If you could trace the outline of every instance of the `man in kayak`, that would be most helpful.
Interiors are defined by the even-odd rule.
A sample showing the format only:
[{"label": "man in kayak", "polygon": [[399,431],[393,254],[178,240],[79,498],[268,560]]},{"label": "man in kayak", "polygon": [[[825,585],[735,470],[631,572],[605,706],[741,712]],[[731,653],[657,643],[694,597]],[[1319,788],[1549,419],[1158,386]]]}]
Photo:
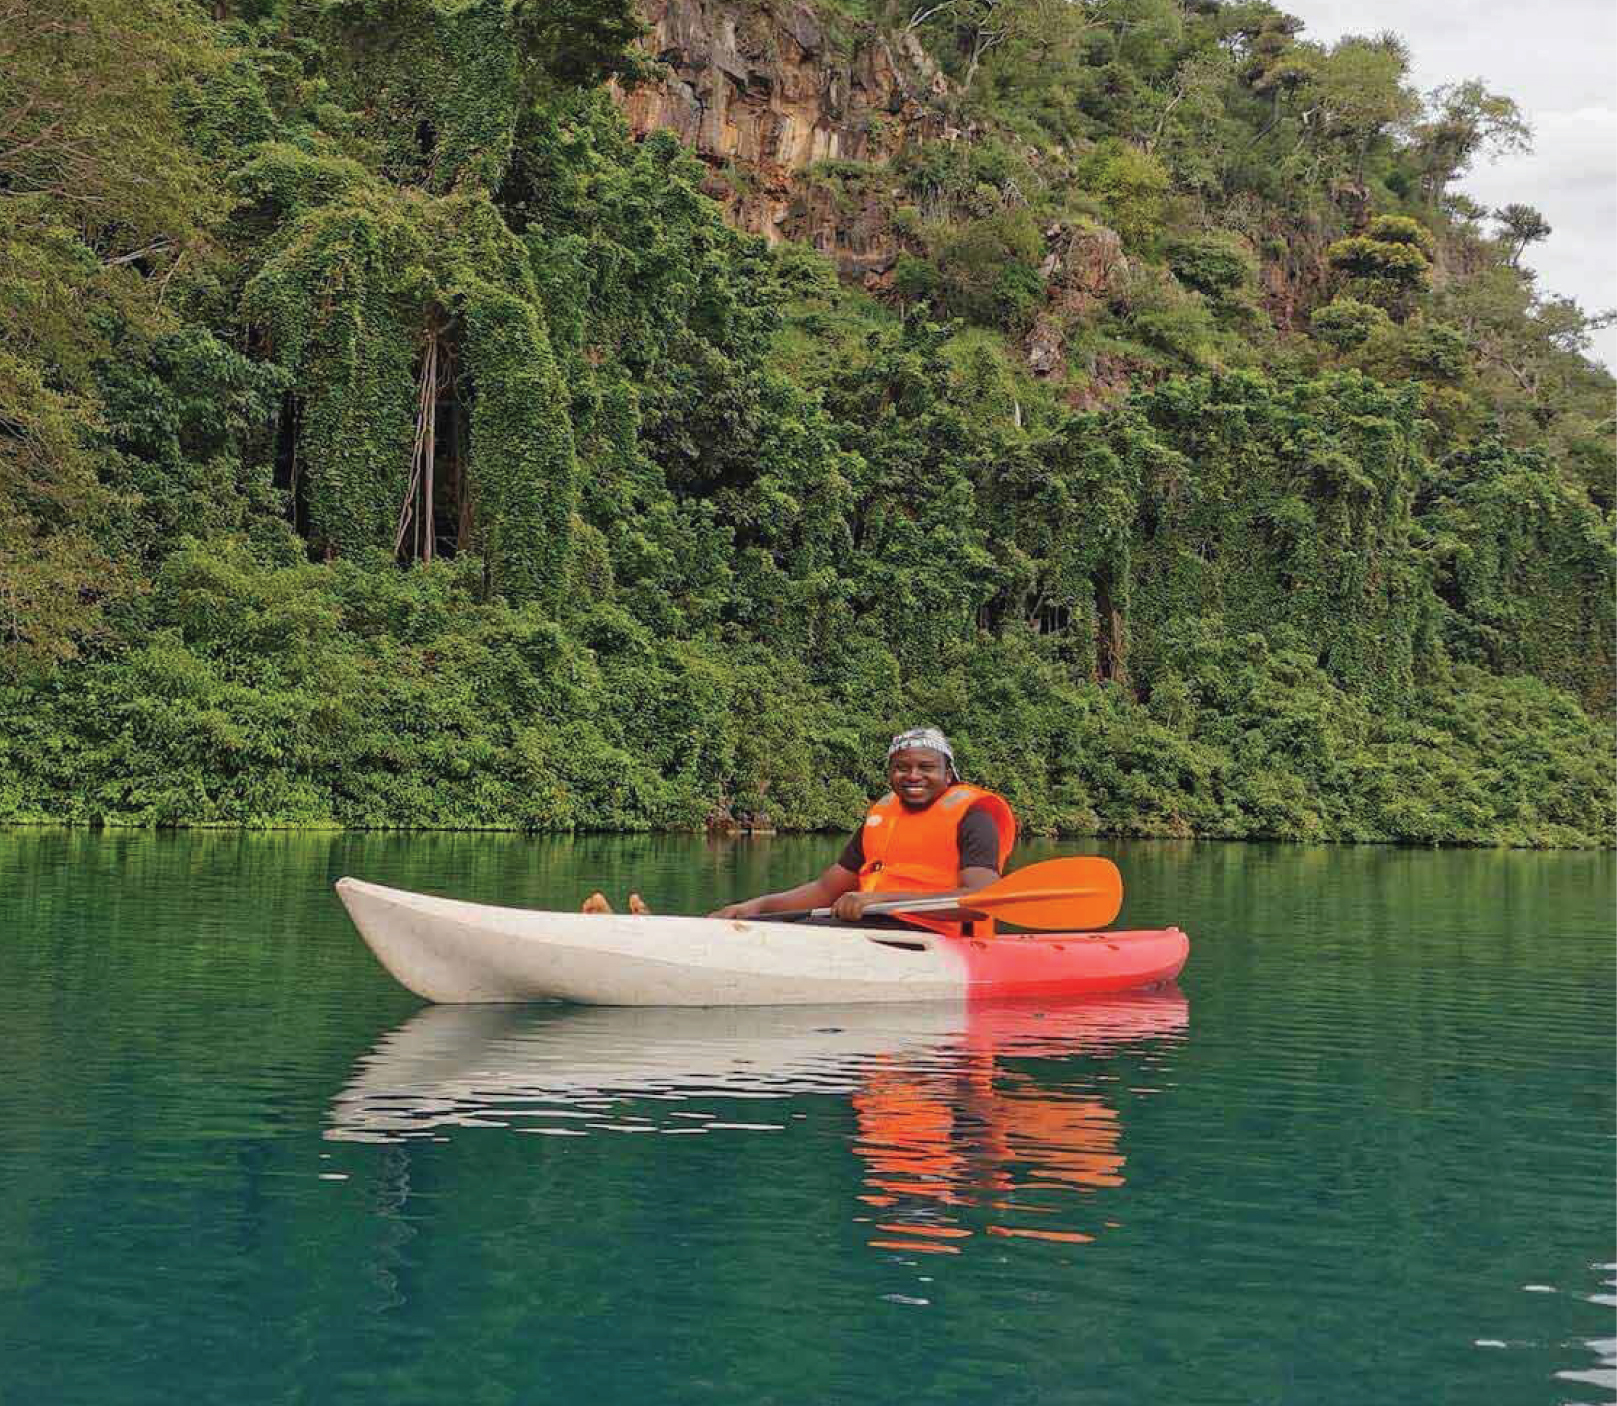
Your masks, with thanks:
[{"label": "man in kayak", "polygon": [[[907,898],[964,896],[999,879],[1015,840],[1016,822],[1007,801],[995,794],[960,782],[951,746],[941,730],[919,727],[894,736],[887,754],[889,793],[870,807],[864,822],[835,861],[816,878],[797,887],[723,907],[709,916],[750,920],[785,911],[829,907],[837,922],[887,926],[878,917],[864,918],[869,906]],[[916,915],[904,921],[944,932],[959,932],[959,924]]]}]

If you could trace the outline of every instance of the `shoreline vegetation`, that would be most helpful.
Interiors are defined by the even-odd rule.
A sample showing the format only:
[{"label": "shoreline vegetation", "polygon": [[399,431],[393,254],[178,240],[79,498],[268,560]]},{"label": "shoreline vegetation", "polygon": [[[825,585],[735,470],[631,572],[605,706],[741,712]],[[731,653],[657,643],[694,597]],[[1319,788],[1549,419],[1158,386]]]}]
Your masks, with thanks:
[{"label": "shoreline vegetation", "polygon": [[[9,820],[0,821],[0,831],[60,831],[89,833],[160,834],[205,833],[211,835],[500,835],[539,839],[555,839],[641,836],[690,838],[700,836],[716,844],[813,837],[846,838],[846,830],[831,828],[742,832],[675,830],[599,830],[582,827],[571,831],[538,831],[495,825],[449,828],[413,826],[345,826],[336,822],[280,822],[190,821],[164,825],[124,821]],[[1512,843],[1508,841],[1385,839],[1381,840],[1285,839],[1262,835],[1234,836],[1170,834],[1116,834],[1095,832],[1035,836],[1042,841],[1123,839],[1186,844],[1278,844],[1291,846],[1388,848],[1428,850],[1457,849],[1480,851],[1617,852],[1617,841],[1592,839],[1587,843]]]},{"label": "shoreline vegetation", "polygon": [[[347,825],[332,821],[186,821],[164,824],[124,820],[8,819],[0,822],[0,833],[58,832],[63,834],[257,836],[509,836],[539,841],[581,839],[701,839],[714,846],[815,838],[846,840],[848,831],[839,827],[729,831],[718,829],[595,829],[583,825],[571,830],[536,830],[498,824],[448,827],[409,825]],[[1610,837],[1554,844],[1496,840],[1287,838],[1260,834],[1237,836],[1178,833],[1091,832],[1019,834],[1018,855],[1025,843],[1132,841],[1181,845],[1278,845],[1287,847],[1387,849],[1425,851],[1451,849],[1480,852],[1617,853],[1617,841]],[[1013,870],[1024,862],[1013,858]]]},{"label": "shoreline vegetation", "polygon": [[[713,172],[669,131],[631,131],[621,95],[672,81],[628,0],[218,0],[65,0],[16,10],[0,53],[0,685],[0,824],[563,833],[698,832],[752,817],[781,832],[846,831],[863,815],[889,735],[921,722],[949,732],[967,779],[1006,794],[1028,834],[1603,849],[1617,836],[1613,377],[1585,356],[1598,318],[1536,289],[1518,256],[1549,227],[1523,205],[1488,212],[1453,189],[1471,164],[1531,139],[1515,104],[1477,82],[1416,94],[1401,43],[1386,34],[1318,45],[1267,3],[991,0],[903,12],[868,1],[682,0],[695,27],[850,72],[879,49],[902,68],[904,103],[855,132],[867,153],[791,171],[726,163],[725,198],[820,212],[819,250],[727,224]],[[861,268],[848,250],[887,240],[892,259]]]}]

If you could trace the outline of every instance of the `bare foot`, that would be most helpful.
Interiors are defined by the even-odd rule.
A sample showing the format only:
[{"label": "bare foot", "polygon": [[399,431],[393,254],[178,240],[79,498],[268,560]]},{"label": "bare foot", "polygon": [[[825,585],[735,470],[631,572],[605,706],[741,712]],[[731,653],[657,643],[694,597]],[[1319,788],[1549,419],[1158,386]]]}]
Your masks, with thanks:
[{"label": "bare foot", "polygon": [[651,911],[637,892],[633,892],[629,895],[628,904],[629,913],[637,915],[648,915]]},{"label": "bare foot", "polygon": [[588,914],[612,914],[614,910],[601,892],[597,891],[589,896],[582,905],[581,912]]}]

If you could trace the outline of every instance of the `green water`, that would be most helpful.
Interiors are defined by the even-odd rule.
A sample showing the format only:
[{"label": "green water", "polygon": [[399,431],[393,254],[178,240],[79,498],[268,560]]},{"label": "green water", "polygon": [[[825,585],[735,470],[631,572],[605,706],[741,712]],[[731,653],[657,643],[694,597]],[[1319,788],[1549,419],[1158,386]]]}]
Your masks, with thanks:
[{"label": "green water", "polygon": [[1144,999],[971,1015],[940,1008],[763,1012],[429,1009],[391,982],[361,946],[329,890],[341,873],[484,900],[570,907],[597,884],[619,903],[632,884],[660,911],[694,910],[811,872],[836,854],[836,837],[713,844],[699,839],[0,833],[0,1403],[427,1402],[1512,1403],[1613,1400],[1613,856],[1155,844],[1107,845],[1129,884],[1126,925],[1184,925],[1193,949],[1179,990]]}]

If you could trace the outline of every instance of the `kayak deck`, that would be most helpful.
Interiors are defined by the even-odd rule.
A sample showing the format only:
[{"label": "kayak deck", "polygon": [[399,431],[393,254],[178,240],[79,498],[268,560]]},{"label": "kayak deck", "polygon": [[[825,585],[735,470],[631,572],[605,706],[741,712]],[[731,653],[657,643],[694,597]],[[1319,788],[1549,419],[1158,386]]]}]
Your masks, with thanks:
[{"label": "kayak deck", "polygon": [[783,1005],[995,999],[1107,993],[1173,980],[1187,959],[1188,941],[1180,930],[994,936],[986,940],[945,937],[926,930],[863,929],[676,916],[586,914],[500,907],[435,897],[345,878],[335,887],[357,928],[385,968],[406,987],[429,1001],[452,1003],[560,1000],[593,1005],[664,1006]]}]

